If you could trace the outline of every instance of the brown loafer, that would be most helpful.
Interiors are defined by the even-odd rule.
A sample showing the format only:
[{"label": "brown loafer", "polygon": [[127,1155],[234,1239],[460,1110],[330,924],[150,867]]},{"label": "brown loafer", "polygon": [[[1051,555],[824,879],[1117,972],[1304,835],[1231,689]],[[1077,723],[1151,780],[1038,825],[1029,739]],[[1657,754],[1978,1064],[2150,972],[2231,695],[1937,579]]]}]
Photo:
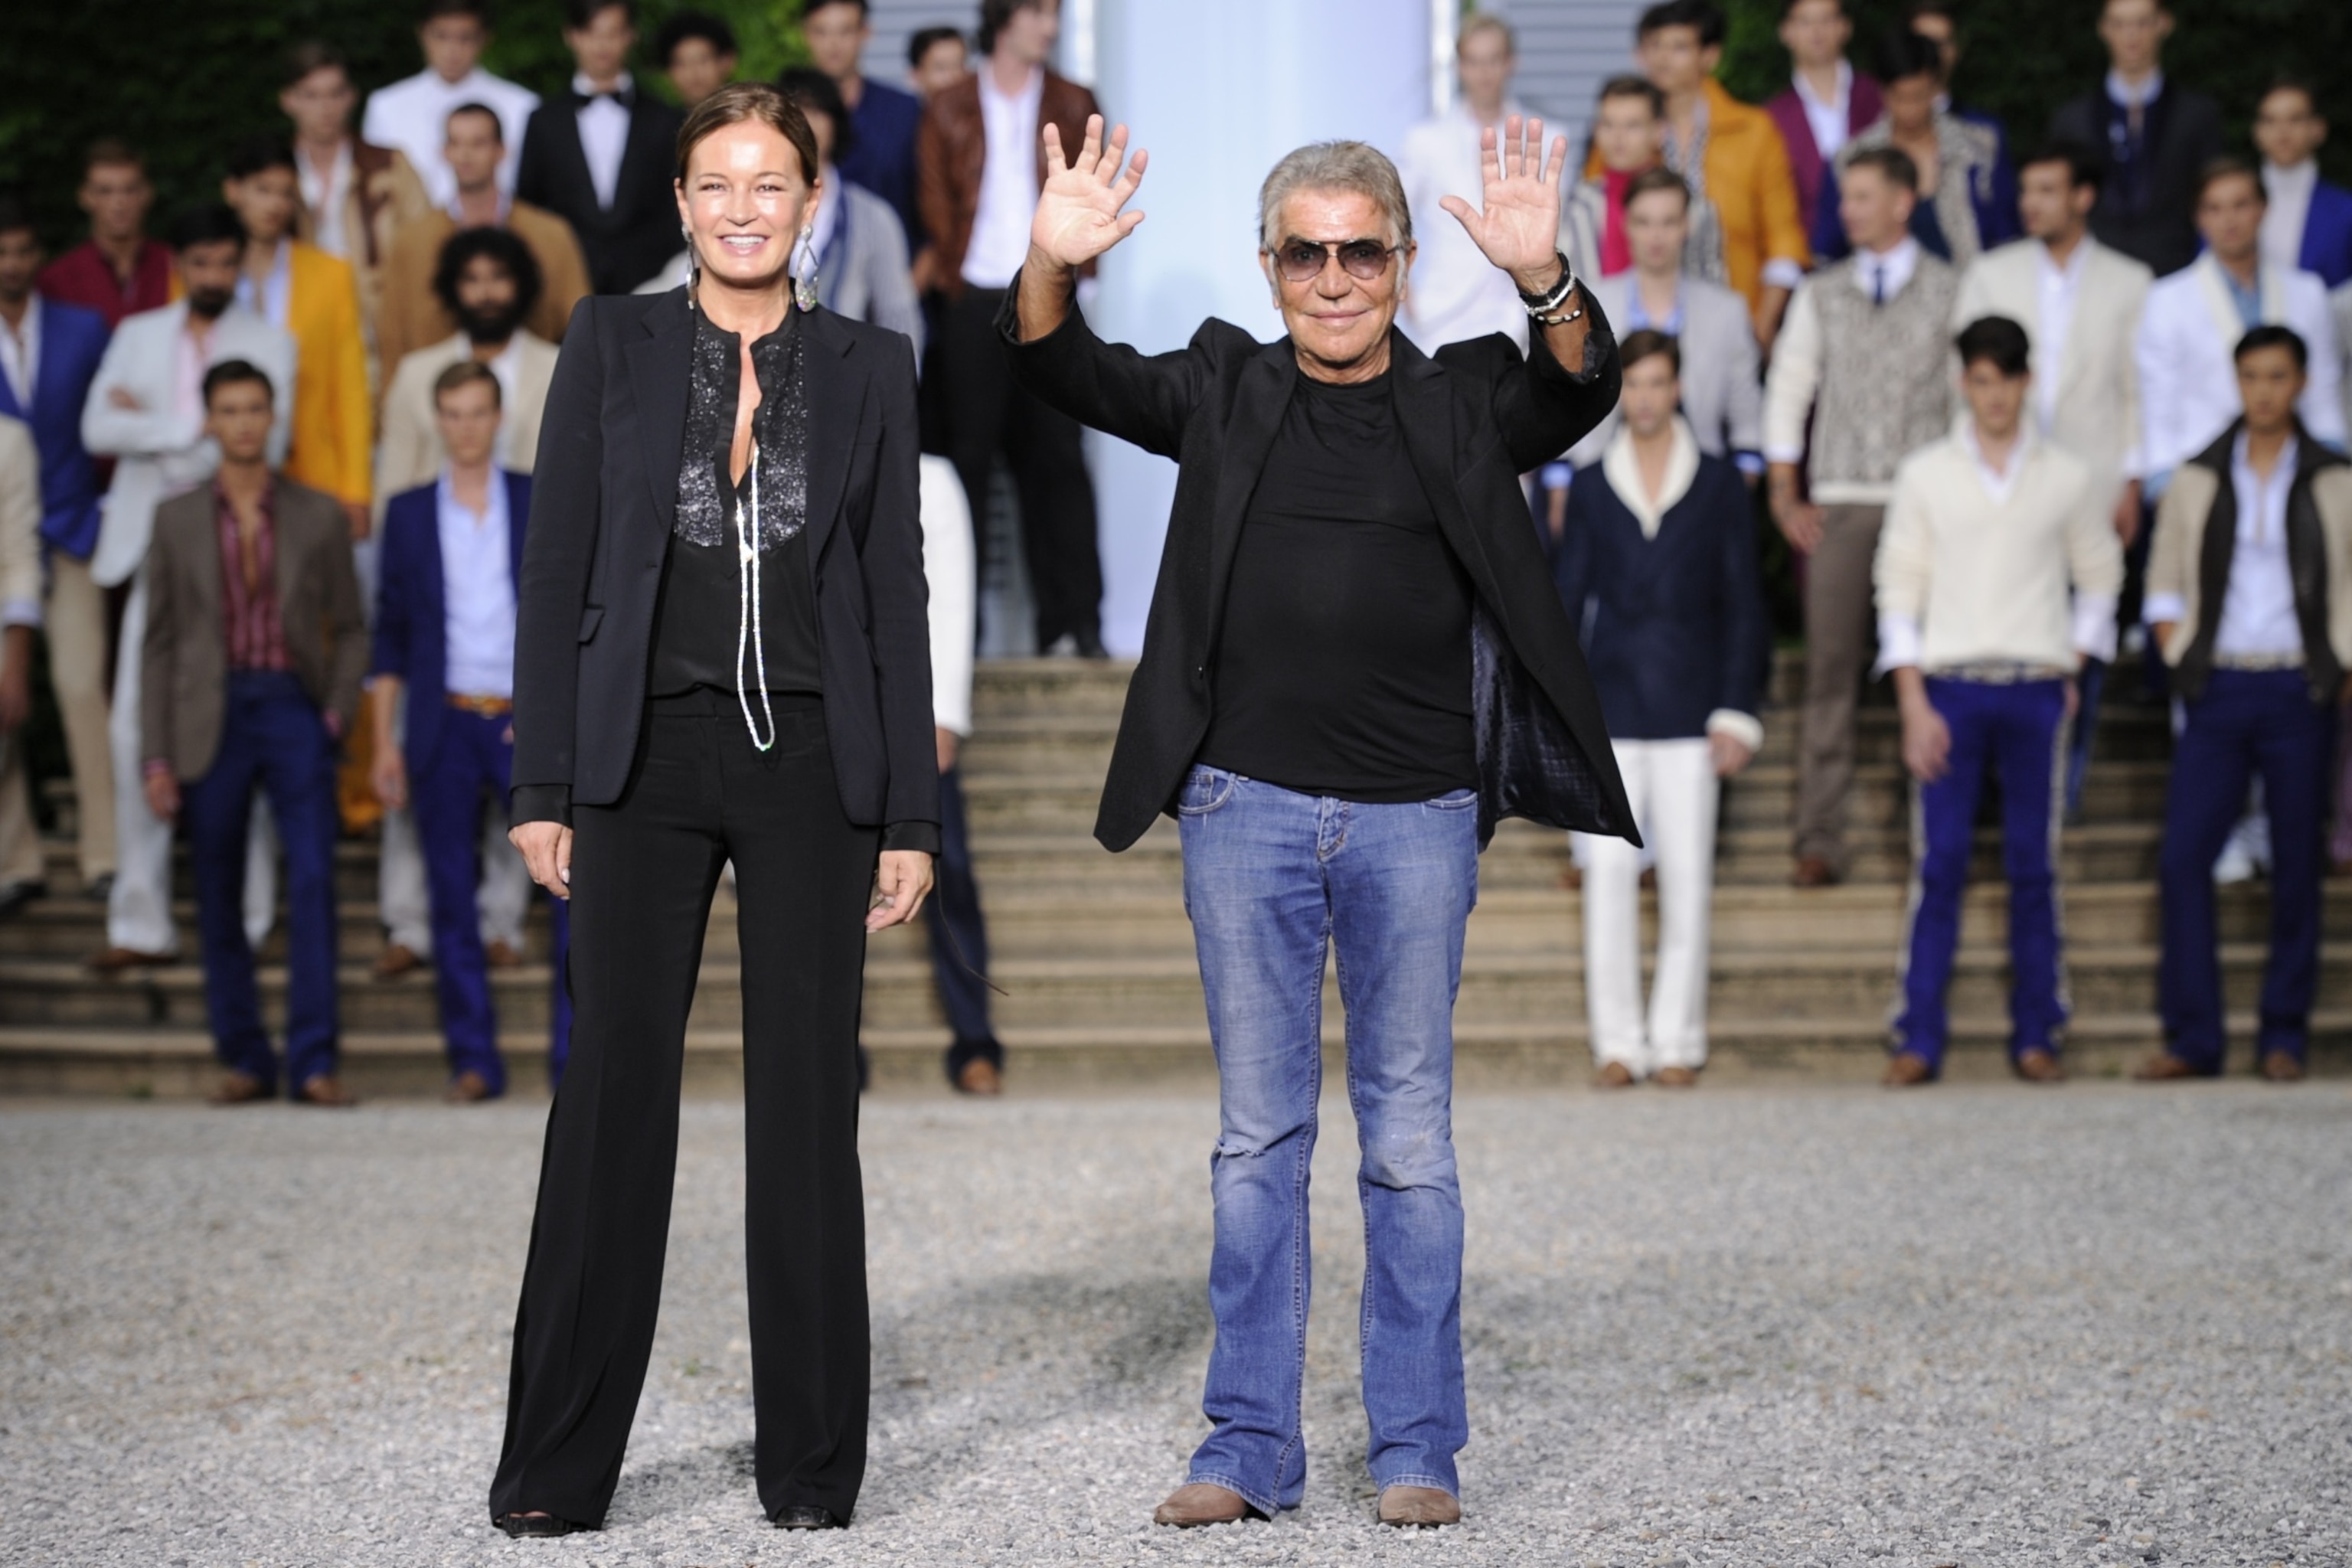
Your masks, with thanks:
[{"label": "brown loafer", "polygon": [[488,1080],[482,1074],[469,1069],[457,1075],[446,1089],[443,1098],[446,1102],[453,1104],[473,1103],[491,1099],[493,1092]]},{"label": "brown loafer", "polygon": [[2144,1060],[2131,1074],[2136,1082],[2171,1082],[2204,1079],[2211,1075],[2197,1065],[2166,1052],[2159,1052]]},{"label": "brown loafer", "polygon": [[1699,1080],[1698,1069],[1681,1066],[1669,1066],[1659,1069],[1652,1075],[1650,1081],[1656,1086],[1676,1089],[1695,1088]]},{"label": "brown loafer", "polygon": [[1832,887],[1843,881],[1843,876],[1825,858],[1818,856],[1802,856],[1796,860],[1790,875],[1790,886],[1809,889]]},{"label": "brown loafer", "polygon": [[348,1108],[357,1105],[357,1100],[333,1074],[320,1074],[306,1081],[295,1093],[296,1103],[325,1108]]},{"label": "brown loafer", "polygon": [[1602,1065],[1597,1072],[1594,1080],[1596,1087],[1607,1089],[1621,1089],[1633,1086],[1637,1080],[1634,1074],[1624,1063],[1612,1060]]},{"label": "brown loafer", "polygon": [[175,963],[178,960],[175,953],[150,952],[110,945],[100,950],[85,962],[90,972],[102,974],[118,973],[135,968],[163,966]]},{"label": "brown loafer", "polygon": [[1379,1497],[1378,1520],[1381,1525],[1403,1528],[1452,1526],[1461,1522],[1461,1508],[1457,1498],[1439,1489],[1408,1485],[1397,1485],[1383,1489]]},{"label": "brown loafer", "polygon": [[2041,1084],[2058,1084],[2066,1081],[2067,1074],[2054,1053],[2046,1047],[2029,1047],[2016,1054],[2011,1065],[2015,1076],[2027,1082]]},{"label": "brown loafer", "polygon": [[1905,1088],[1923,1086],[1933,1082],[1936,1075],[1927,1059],[1905,1050],[1892,1055],[1882,1077],[1882,1085],[1891,1088]]},{"label": "brown loafer", "polygon": [[1581,891],[1583,884],[1583,873],[1580,867],[1570,863],[1560,871],[1559,878],[1559,886],[1564,889],[1572,892]]},{"label": "brown loafer", "polygon": [[2263,1054],[2261,1064],[2261,1071],[2263,1078],[2272,1083],[2285,1084],[2299,1082],[2305,1077],[2306,1070],[2303,1061],[2292,1053],[2282,1049],[2273,1049]]},{"label": "brown loafer", "polygon": [[485,957],[488,967],[494,969],[511,969],[520,967],[524,962],[522,955],[513,944],[502,939],[491,941],[485,948]]},{"label": "brown loafer", "polygon": [[1172,1493],[1154,1510],[1153,1523],[1179,1528],[1193,1528],[1267,1517],[1239,1494],[1212,1483],[1188,1483]]},{"label": "brown loafer", "polygon": [[953,1085],[960,1092],[970,1095],[990,1097],[1001,1095],[1003,1089],[1002,1072],[995,1063],[983,1056],[968,1061],[958,1070]]},{"label": "brown loafer", "polygon": [[393,943],[386,946],[373,966],[373,973],[376,980],[390,980],[410,973],[421,967],[424,962],[412,949],[402,943]]},{"label": "brown loafer", "polygon": [[257,1078],[242,1072],[232,1071],[225,1074],[207,1096],[209,1103],[219,1106],[231,1106],[263,1101],[271,1098],[272,1090]]}]

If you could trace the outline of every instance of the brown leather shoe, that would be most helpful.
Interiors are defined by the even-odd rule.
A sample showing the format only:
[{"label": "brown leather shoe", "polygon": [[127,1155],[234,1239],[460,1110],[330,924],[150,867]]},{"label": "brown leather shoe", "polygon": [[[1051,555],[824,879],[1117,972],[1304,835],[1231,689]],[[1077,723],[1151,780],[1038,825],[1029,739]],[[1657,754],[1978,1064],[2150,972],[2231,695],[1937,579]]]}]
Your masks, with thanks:
[{"label": "brown leather shoe", "polygon": [[2041,1084],[2057,1084],[2065,1082],[2068,1075],[2054,1053],[2045,1047],[2030,1047],[2018,1053],[2011,1064],[2015,1076],[2027,1082]]},{"label": "brown leather shoe", "polygon": [[1559,882],[1561,888],[1571,892],[1580,891],[1583,886],[1583,872],[1581,868],[1571,862],[1561,870],[1559,877]]},{"label": "brown leather shoe", "polygon": [[457,1075],[446,1089],[443,1098],[446,1102],[453,1104],[466,1104],[486,1100],[492,1098],[493,1090],[482,1074],[469,1069]]},{"label": "brown leather shoe", "polygon": [[1654,867],[1643,868],[1637,879],[1637,885],[1640,890],[1654,892],[1657,887],[1657,872]]},{"label": "brown leather shoe", "polygon": [[406,945],[395,942],[387,945],[373,967],[373,977],[379,981],[394,979],[420,968],[424,961]]},{"label": "brown leather shoe", "polygon": [[1236,1492],[1211,1483],[1188,1483],[1172,1493],[1154,1510],[1154,1524],[1187,1528],[1235,1522],[1248,1519],[1263,1519],[1266,1516]]},{"label": "brown leather shoe", "polygon": [[1439,1489],[1407,1485],[1385,1487],[1379,1497],[1378,1520],[1383,1525],[1404,1528],[1453,1526],[1461,1522],[1461,1509],[1457,1498]]},{"label": "brown leather shoe", "polygon": [[230,1106],[263,1101],[271,1098],[271,1090],[258,1079],[245,1073],[233,1071],[225,1074],[207,1096],[209,1103],[218,1106]]},{"label": "brown leather shoe", "polygon": [[1001,1095],[1003,1089],[1002,1071],[994,1063],[985,1057],[977,1057],[965,1063],[956,1076],[954,1086],[961,1093],[989,1098]]},{"label": "brown leather shoe", "polygon": [[520,967],[525,960],[515,945],[502,939],[491,941],[485,948],[485,956],[488,966],[493,969],[511,969]]},{"label": "brown leather shoe", "polygon": [[2146,1059],[2132,1074],[2134,1080],[2144,1082],[2169,1082],[2200,1079],[2211,1076],[2197,1065],[2166,1052],[2158,1052]]},{"label": "brown leather shoe", "polygon": [[357,1105],[357,1100],[332,1074],[320,1074],[306,1081],[295,1093],[296,1103],[325,1108],[348,1108]]},{"label": "brown leather shoe", "polygon": [[2272,1083],[2289,1084],[2302,1081],[2305,1076],[2305,1067],[2302,1060],[2290,1052],[2281,1049],[2273,1049],[2263,1054],[2261,1064],[2261,1071],[2263,1078]]},{"label": "brown leather shoe", "polygon": [[1838,885],[1843,877],[1825,858],[1818,856],[1802,856],[1796,860],[1790,875],[1790,886],[1805,889],[1827,888]]},{"label": "brown leather shoe", "polygon": [[85,963],[91,972],[102,974],[120,973],[133,968],[163,966],[178,963],[177,954],[142,951],[110,945],[101,949]]},{"label": "brown leather shoe", "polygon": [[1696,1087],[1699,1080],[1698,1069],[1679,1066],[1669,1066],[1659,1069],[1652,1075],[1650,1081],[1656,1086],[1676,1089],[1687,1089]]},{"label": "brown leather shoe", "polygon": [[1621,1089],[1633,1086],[1637,1080],[1635,1076],[1624,1063],[1613,1060],[1604,1064],[1596,1073],[1594,1080],[1596,1087],[1607,1089]]},{"label": "brown leather shoe", "polygon": [[1882,1078],[1882,1085],[1891,1088],[1905,1088],[1923,1086],[1934,1082],[1935,1073],[1926,1059],[1913,1053],[1903,1051],[1891,1056]]}]

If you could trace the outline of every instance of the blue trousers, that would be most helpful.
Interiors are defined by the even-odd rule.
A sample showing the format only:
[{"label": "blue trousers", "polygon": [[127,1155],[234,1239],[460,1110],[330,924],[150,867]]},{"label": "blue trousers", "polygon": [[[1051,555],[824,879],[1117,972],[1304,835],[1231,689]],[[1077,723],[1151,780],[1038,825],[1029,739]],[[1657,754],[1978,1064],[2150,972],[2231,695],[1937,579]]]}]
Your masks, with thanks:
[{"label": "blue trousers", "polygon": [[968,1061],[983,1056],[1001,1067],[1003,1052],[993,1035],[987,986],[978,976],[986,973],[989,961],[987,933],[972,863],[964,798],[958,769],[951,768],[940,776],[941,853],[938,858],[936,887],[925,912],[936,990],[954,1036],[945,1064],[951,1079]]},{"label": "blue trousers", "polygon": [[2333,703],[2314,702],[2303,672],[2216,669],[2200,699],[2187,703],[2169,780],[2160,866],[2162,931],[2159,1005],[2168,1053],[2211,1073],[2221,1070],[2225,1046],[2225,1005],[2218,951],[2212,866],[2243,811],[2251,778],[2261,777],[2273,835],[2271,946],[2259,1006],[2257,1056],[2278,1050],[2303,1057],[2319,975],[2325,816],[2336,714]]},{"label": "blue trousers", "polygon": [[1187,1479],[1225,1486],[1267,1513],[1299,1503],[1306,1478],[1301,1408],[1311,1276],[1307,1196],[1321,1082],[1321,1002],[1326,953],[1335,944],[1347,1027],[1349,1093],[1358,1124],[1367,1260],[1360,1342],[1372,1481],[1458,1490],[1455,1456],[1468,1439],[1460,1325],[1463,1216],[1451,1131],[1453,1014],[1476,879],[1476,799],[1467,789],[1424,803],[1367,805],[1299,794],[1208,767],[1194,767],[1179,800],[1186,906],[1193,925],[1220,1080],[1221,1131],[1211,1163],[1215,1229],[1209,1285],[1215,1332],[1202,1407],[1213,1428],[1194,1454]]},{"label": "blue trousers", "polygon": [[337,941],[334,855],[338,829],[335,746],[318,709],[290,672],[231,672],[226,680],[220,748],[208,771],[182,792],[196,890],[208,1016],[221,1063],[275,1089],[279,1070],[260,1016],[253,951],[244,928],[242,905],[253,792],[259,787],[267,795],[285,854],[289,976],[285,1061],[287,1084],[291,1092],[336,1068],[338,1038]]},{"label": "blue trousers", "polygon": [[2011,1056],[2031,1048],[2056,1050],[2067,1018],[2055,862],[2064,763],[2064,682],[2058,680],[1998,684],[1929,678],[1927,698],[1950,731],[1949,768],[1941,779],[1916,786],[1916,872],[1895,1047],[1939,1069],[1949,1038],[1948,999],[1979,797],[1988,776],[1997,782],[2001,803],[2004,861],[2010,893]]},{"label": "blue trousers", "polygon": [[[414,810],[430,901],[437,996],[452,1075],[476,1071],[498,1095],[507,1089],[506,1068],[498,1049],[496,1018],[477,912],[477,895],[483,871],[479,838],[485,795],[504,803],[510,791],[513,746],[510,718],[452,710],[444,717],[441,741],[427,766],[411,780]],[[568,953],[568,904],[552,899],[555,935],[555,979],[551,1059],[552,1076],[559,1080],[568,1048],[570,1004],[565,974]]]}]

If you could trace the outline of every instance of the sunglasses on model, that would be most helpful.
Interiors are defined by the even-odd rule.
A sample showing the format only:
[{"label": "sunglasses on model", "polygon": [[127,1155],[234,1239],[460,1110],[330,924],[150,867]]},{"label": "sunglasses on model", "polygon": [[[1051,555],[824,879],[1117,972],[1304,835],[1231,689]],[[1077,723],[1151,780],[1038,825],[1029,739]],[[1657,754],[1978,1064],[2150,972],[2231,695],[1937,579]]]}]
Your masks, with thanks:
[{"label": "sunglasses on model", "polygon": [[1280,276],[1292,283],[1307,282],[1321,275],[1333,253],[1347,274],[1360,280],[1370,281],[1383,275],[1396,249],[1372,238],[1318,242],[1295,237],[1270,249]]}]

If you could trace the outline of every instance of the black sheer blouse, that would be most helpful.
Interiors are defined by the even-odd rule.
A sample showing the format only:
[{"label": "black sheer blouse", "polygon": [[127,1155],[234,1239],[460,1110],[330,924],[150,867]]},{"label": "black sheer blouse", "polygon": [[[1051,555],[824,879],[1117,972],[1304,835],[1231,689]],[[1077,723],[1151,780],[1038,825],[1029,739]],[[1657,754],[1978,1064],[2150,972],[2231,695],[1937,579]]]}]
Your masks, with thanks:
[{"label": "black sheer blouse", "polygon": [[[648,694],[667,697],[706,685],[725,691],[822,694],[822,682],[813,579],[804,534],[808,478],[809,423],[801,337],[788,310],[782,325],[751,346],[761,401],[751,417],[756,453],[740,485],[730,479],[730,447],[739,407],[740,340],[697,311],[688,404],[676,515],[656,607]],[[743,592],[755,563],[740,557],[738,509],[757,552],[757,617]]]}]

